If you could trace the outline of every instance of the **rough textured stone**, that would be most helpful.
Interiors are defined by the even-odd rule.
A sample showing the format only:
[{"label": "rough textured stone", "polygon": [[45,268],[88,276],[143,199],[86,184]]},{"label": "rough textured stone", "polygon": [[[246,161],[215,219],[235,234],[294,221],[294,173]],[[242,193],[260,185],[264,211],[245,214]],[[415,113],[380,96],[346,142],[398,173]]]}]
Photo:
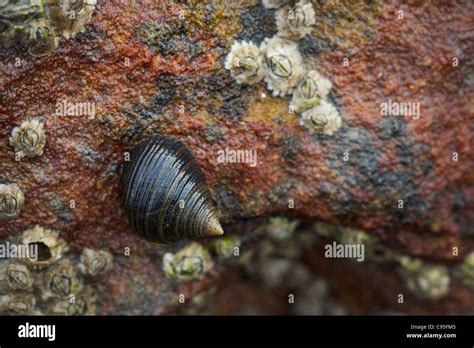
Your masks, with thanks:
[{"label": "rough textured stone", "polygon": [[[110,276],[98,285],[98,313],[132,313],[155,314],[173,311],[180,291],[192,296],[211,283],[214,276],[193,284],[180,284],[165,280],[159,265],[164,252],[177,250],[178,246],[153,245],[140,239],[128,228],[120,197],[120,171],[125,152],[146,136],[158,132],[174,136],[186,143],[202,167],[225,224],[271,215],[284,214],[362,228],[401,252],[439,262],[457,262],[473,248],[474,195],[473,106],[474,47],[472,37],[472,1],[435,4],[415,1],[403,5],[397,1],[314,2],[318,21],[312,35],[300,41],[300,49],[308,63],[329,78],[334,83],[330,97],[342,117],[343,127],[334,136],[310,135],[288,111],[288,99],[272,98],[262,85],[248,87],[235,84],[222,64],[235,38],[259,42],[274,33],[273,11],[265,10],[254,1],[241,1],[239,6],[223,1],[202,2],[158,1],[100,1],[86,31],[69,40],[62,40],[60,46],[48,56],[34,59],[23,47],[0,52],[0,180],[19,184],[25,195],[25,205],[18,219],[0,223],[0,239],[16,235],[36,224],[59,231],[77,255],[86,247],[111,251],[116,261]],[[42,156],[17,162],[8,141],[12,129],[33,116],[43,120],[48,141]],[[233,149],[249,148],[258,150],[258,166],[217,164],[217,151],[227,147]],[[420,119],[380,117],[380,103],[390,100],[421,103]],[[95,102],[96,118],[55,115],[57,102]],[[453,286],[455,302],[446,305],[447,311],[455,312],[473,297]],[[405,210],[397,209],[397,200],[404,199]],[[460,257],[453,256],[452,247],[460,247]],[[459,153],[459,162],[452,162],[453,151]],[[131,249],[131,257],[122,256],[126,247]],[[404,10],[404,19],[398,19],[398,9]],[[453,68],[452,59],[457,57],[460,65]],[[294,209],[288,210],[289,199],[294,200]],[[345,153],[349,153],[349,162],[342,161]],[[342,64],[345,57],[349,58],[349,66]],[[156,38],[167,38],[169,45]]]}]

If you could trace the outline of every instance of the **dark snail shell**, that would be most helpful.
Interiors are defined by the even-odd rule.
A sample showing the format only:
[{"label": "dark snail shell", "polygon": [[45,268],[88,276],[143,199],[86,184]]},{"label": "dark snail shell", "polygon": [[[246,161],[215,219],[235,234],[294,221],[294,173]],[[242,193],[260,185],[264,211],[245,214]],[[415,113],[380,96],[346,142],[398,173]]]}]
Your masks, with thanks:
[{"label": "dark snail shell", "polygon": [[140,143],[133,148],[130,155],[130,161],[126,162],[123,172],[123,198],[131,227],[145,238],[151,241],[165,243],[223,234],[222,228],[218,220],[204,176],[190,151],[180,141],[160,135],[156,135]]}]

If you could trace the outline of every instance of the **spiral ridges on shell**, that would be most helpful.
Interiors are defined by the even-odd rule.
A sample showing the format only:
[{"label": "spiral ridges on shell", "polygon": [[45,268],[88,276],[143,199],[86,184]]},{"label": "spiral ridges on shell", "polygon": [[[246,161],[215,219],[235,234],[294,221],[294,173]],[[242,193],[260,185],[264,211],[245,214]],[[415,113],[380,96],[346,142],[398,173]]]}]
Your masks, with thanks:
[{"label": "spiral ridges on shell", "polygon": [[224,234],[222,228],[218,220],[204,176],[190,151],[180,141],[160,135],[156,135],[136,145],[133,149],[123,171],[123,197],[130,224],[134,230],[150,241],[166,243],[187,239],[193,239],[208,236]]}]

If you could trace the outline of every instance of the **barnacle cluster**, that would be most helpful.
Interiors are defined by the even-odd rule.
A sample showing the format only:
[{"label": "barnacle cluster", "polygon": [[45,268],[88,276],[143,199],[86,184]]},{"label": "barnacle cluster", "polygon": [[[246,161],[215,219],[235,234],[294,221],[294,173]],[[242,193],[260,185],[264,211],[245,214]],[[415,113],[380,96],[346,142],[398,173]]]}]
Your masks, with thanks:
[{"label": "barnacle cluster", "polygon": [[18,217],[24,204],[24,195],[18,185],[14,184],[0,184],[0,221],[5,220],[9,220]]},{"label": "barnacle cluster", "polygon": [[414,259],[407,257],[402,257],[400,260],[401,269],[400,270],[401,274],[405,281],[407,288],[420,298],[424,299],[435,300],[439,299],[447,295],[450,289],[450,277],[447,268],[443,266],[424,263],[419,259]]},{"label": "barnacle cluster", "polygon": [[41,156],[43,153],[44,147],[46,143],[46,137],[43,123],[37,119],[31,119],[23,122],[19,127],[15,127],[12,132],[9,140],[10,144],[14,149],[16,153],[20,158]]},{"label": "barnacle cluster", "polygon": [[346,313],[346,309],[340,304],[334,301],[331,297],[329,286],[323,279],[316,277],[302,260],[305,251],[312,247],[318,240],[315,234],[311,231],[303,229],[296,231],[299,221],[282,217],[270,218],[268,223],[256,229],[252,234],[255,238],[259,238],[254,248],[248,249],[244,251],[239,261],[246,276],[259,282],[264,289],[285,289],[297,299],[289,307],[290,312],[297,315],[338,315]]},{"label": "barnacle cluster", "polygon": [[8,314],[21,315],[40,315],[44,314],[63,315],[82,315],[95,314],[96,296],[94,290],[89,283],[108,272],[111,268],[112,258],[111,254],[103,250],[84,249],[80,262],[76,257],[67,253],[69,248],[65,240],[61,238],[57,232],[37,226],[25,231],[19,236],[12,239],[15,244],[33,246],[37,246],[37,253],[29,258],[12,258],[0,261],[0,315]]},{"label": "barnacle cluster", "polygon": [[[416,295],[418,298],[430,300],[438,300],[448,295],[450,290],[450,278],[449,269],[444,266],[425,262],[420,259],[401,254],[386,246],[382,245],[380,241],[375,237],[368,234],[363,231],[322,223],[315,224],[315,232],[321,237],[334,239],[343,244],[363,244],[365,247],[366,258],[371,261],[382,262],[392,262],[396,264],[399,273],[403,279],[408,290]],[[454,271],[460,276],[460,269],[467,270],[462,266],[469,263],[468,257],[465,262]]]},{"label": "barnacle cluster", "polygon": [[390,261],[397,262],[399,255],[391,249],[381,243],[379,239],[361,230],[357,229],[349,228],[319,222],[315,224],[314,229],[317,235],[324,238],[333,239],[342,244],[355,244],[364,245],[365,258],[371,261],[380,262],[388,262]]},{"label": "barnacle cluster", "polygon": [[174,254],[170,253],[166,253],[163,258],[163,271],[168,278],[186,281],[194,280],[203,278],[213,267],[213,263],[209,252],[200,244],[196,242],[191,242],[185,247]]},{"label": "barnacle cluster", "polygon": [[15,45],[19,45],[27,47],[30,54],[37,57],[49,54],[58,46],[58,41],[60,36],[69,38],[84,30],[86,25],[91,19],[97,0],[2,0],[0,3],[0,43],[5,49]]},{"label": "barnacle cluster", "polygon": [[331,82],[317,71],[310,68],[304,60],[298,48],[298,40],[310,34],[316,22],[315,12],[312,4],[308,0],[288,1],[263,0],[264,7],[271,9],[276,9],[276,20],[278,32],[274,37],[265,39],[258,48],[253,42],[234,42],[226,60],[225,66],[230,72],[233,78],[240,84],[254,85],[264,79],[269,89],[274,97],[292,95],[289,110],[300,114],[300,124],[308,129],[310,133],[332,135],[341,127],[342,121],[336,107],[326,100],[332,86]]},{"label": "barnacle cluster", "polygon": [[466,257],[463,262],[456,267],[454,273],[455,276],[461,280],[464,285],[474,290],[474,252],[470,252]]}]

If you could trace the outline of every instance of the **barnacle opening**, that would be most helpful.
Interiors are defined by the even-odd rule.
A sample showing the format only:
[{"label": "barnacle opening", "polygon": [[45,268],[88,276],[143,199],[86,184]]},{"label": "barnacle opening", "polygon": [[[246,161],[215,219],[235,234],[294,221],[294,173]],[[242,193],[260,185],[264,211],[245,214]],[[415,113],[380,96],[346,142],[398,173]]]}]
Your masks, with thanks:
[{"label": "barnacle opening", "polygon": [[33,157],[42,155],[43,153],[46,142],[46,137],[43,122],[38,119],[31,119],[23,122],[20,126],[13,129],[9,140],[10,144],[21,158],[26,157]]},{"label": "barnacle opening", "polygon": [[304,26],[306,21],[306,16],[304,11],[302,7],[298,5],[294,8],[289,10],[288,13],[288,23],[290,27],[296,28],[300,26]]},{"label": "barnacle opening", "polygon": [[[29,53],[33,56],[38,57],[51,53],[57,46],[57,41],[55,37],[50,28],[45,25],[37,27],[34,32],[31,39],[31,43],[28,49]],[[31,135],[38,145],[40,138],[40,134]],[[34,130],[30,128],[30,131],[35,132]]]},{"label": "barnacle opening", "polygon": [[324,114],[318,113],[320,114],[311,115],[311,117],[309,118],[312,125],[315,129],[319,130],[323,130],[326,125],[328,124],[328,120],[326,116]]},{"label": "barnacle opening", "polygon": [[54,274],[52,278],[51,279],[50,286],[52,291],[57,294],[61,296],[67,296],[71,291],[71,278],[68,276],[64,274]]},{"label": "barnacle opening", "polygon": [[69,250],[67,243],[63,239],[59,237],[58,233],[51,230],[42,228],[38,224],[34,227],[24,231],[20,237],[20,242],[27,245],[32,249],[29,250],[37,250],[37,255],[30,255],[27,259],[29,264],[35,267],[46,267],[60,260],[65,252]]},{"label": "barnacle opening", "polygon": [[52,253],[50,248],[43,242],[33,242],[28,244],[31,251],[31,248],[37,250],[37,261],[44,262],[51,260],[52,256]]},{"label": "barnacle opening", "polygon": [[66,12],[77,12],[81,11],[84,7],[84,1],[82,0],[62,0],[60,3],[60,7]]},{"label": "barnacle opening", "polygon": [[304,98],[309,99],[315,98],[318,90],[318,85],[316,81],[312,78],[308,76],[306,78],[302,80],[298,87],[298,89],[301,94]]},{"label": "barnacle opening", "polygon": [[287,78],[291,76],[293,72],[291,60],[286,56],[282,55],[276,55],[269,57],[268,62],[270,63],[268,63],[274,75],[275,75],[282,78]]},{"label": "barnacle opening", "polygon": [[19,187],[15,184],[10,184],[6,185],[4,184],[0,184],[0,220],[8,220],[17,217],[20,213],[24,203],[24,197],[23,193]]},{"label": "barnacle opening", "polygon": [[256,74],[257,73],[259,68],[260,68],[259,64],[256,58],[251,56],[247,56],[240,59],[237,59],[236,57],[234,66],[237,67],[240,73]]},{"label": "barnacle opening", "polygon": [[33,129],[30,127],[26,127],[21,135],[21,144],[27,148],[33,148],[37,146],[39,142],[39,137],[40,139],[38,132]]}]

